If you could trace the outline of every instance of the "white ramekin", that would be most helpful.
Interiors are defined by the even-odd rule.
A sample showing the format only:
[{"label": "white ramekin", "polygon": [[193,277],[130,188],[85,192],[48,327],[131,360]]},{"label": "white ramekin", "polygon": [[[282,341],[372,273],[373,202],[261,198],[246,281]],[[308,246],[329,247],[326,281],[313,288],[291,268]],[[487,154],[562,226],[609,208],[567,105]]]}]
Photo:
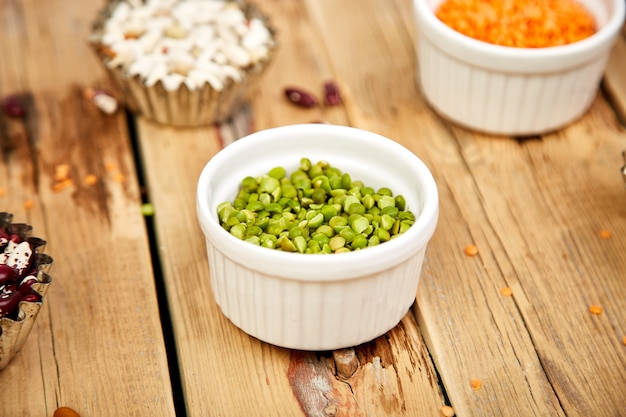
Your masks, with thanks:
[{"label": "white ramekin", "polygon": [[418,78],[423,94],[434,109],[443,116],[465,127],[496,135],[536,135],[563,127],[583,114],[590,106],[595,96],[612,47],[624,21],[625,0],[579,0],[597,19],[599,30],[593,36],[569,45],[544,48],[519,48],[498,46],[473,39],[450,28],[434,15],[434,11],[443,0],[413,0],[417,28]]},{"label": "white ramekin", "polygon": [[[216,301],[227,318],[249,335],[278,346],[306,350],[327,350],[354,346],[374,339],[397,325],[415,300],[422,264],[427,244],[435,230],[439,212],[437,187],[429,170],[419,158],[398,143],[376,134],[351,127],[318,124],[284,126],[257,132],[240,139],[224,148],[207,163],[199,178],[197,190],[197,215],[206,240],[212,290]],[[348,253],[327,255],[290,253],[261,247],[237,239],[220,226],[216,211],[217,204],[234,200],[243,177],[265,174],[274,166],[283,166],[289,173],[297,168],[302,157],[308,157],[314,162],[323,160],[375,188],[385,186],[406,198],[408,208],[416,214],[417,220],[409,230],[397,238],[374,247]]]}]

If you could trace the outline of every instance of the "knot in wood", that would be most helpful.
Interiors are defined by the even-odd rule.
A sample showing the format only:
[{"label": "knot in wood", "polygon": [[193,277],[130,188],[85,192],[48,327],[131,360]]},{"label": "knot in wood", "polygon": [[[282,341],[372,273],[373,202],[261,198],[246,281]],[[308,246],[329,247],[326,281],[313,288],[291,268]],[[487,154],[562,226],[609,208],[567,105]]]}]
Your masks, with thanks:
[{"label": "knot in wood", "polygon": [[333,358],[335,363],[336,373],[336,377],[344,379],[349,379],[358,369],[359,365],[359,361],[353,348],[347,348],[333,351]]}]

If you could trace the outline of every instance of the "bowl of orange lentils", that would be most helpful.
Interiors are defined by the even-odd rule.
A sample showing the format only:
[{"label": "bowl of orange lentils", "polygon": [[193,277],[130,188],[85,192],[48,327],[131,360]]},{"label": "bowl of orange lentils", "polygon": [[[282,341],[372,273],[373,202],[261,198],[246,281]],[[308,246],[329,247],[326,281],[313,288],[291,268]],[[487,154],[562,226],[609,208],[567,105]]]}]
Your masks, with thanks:
[{"label": "bowl of orange lentils", "polygon": [[412,0],[417,27],[418,79],[422,93],[435,111],[445,118],[470,129],[496,135],[529,136],[542,134],[557,130],[573,122],[587,111],[595,98],[613,46],[624,22],[625,0]]}]

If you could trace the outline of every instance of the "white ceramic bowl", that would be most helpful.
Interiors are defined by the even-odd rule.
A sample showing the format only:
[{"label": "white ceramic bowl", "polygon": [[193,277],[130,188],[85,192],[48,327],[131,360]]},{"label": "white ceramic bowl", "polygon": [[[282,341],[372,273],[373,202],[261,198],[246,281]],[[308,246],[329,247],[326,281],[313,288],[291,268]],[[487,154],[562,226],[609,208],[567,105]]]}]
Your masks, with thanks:
[{"label": "white ceramic bowl", "polygon": [[423,93],[434,109],[442,115],[463,126],[488,133],[502,135],[536,135],[560,128],[582,115],[589,107],[595,96],[614,42],[624,21],[625,0],[579,0],[596,18],[600,30],[589,38],[567,45],[544,48],[519,48],[499,46],[472,39],[448,27],[434,15],[434,11],[444,0],[412,0],[418,32],[418,77]]},{"label": "white ceramic bowl", "polygon": [[[206,240],[212,289],[216,301],[225,315],[237,326],[247,333],[269,343],[288,348],[307,350],[328,350],[354,346],[374,339],[396,326],[415,300],[423,260],[427,244],[435,230],[439,212],[437,187],[429,170],[413,153],[394,141],[373,133],[349,127],[319,124],[285,126],[257,132],[240,139],[224,148],[209,161],[200,175],[197,190],[197,215]],[[234,200],[242,179],[249,175],[262,175],[275,166],[283,166],[289,173],[298,168],[301,157],[309,157],[313,163],[323,160],[375,188],[386,186],[405,197],[408,207],[417,217],[415,224],[406,232],[393,240],[355,252],[328,255],[291,253],[260,247],[235,238],[220,226],[216,211],[218,203]]]}]

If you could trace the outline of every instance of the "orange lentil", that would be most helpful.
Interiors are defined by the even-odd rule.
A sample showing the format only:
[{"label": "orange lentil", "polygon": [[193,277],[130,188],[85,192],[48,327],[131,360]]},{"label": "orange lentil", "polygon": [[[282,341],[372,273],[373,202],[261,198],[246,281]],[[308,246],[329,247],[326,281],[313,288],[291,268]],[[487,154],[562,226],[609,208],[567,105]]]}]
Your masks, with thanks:
[{"label": "orange lentil", "polygon": [[53,412],[53,417],[80,417],[79,413],[72,409],[73,408],[65,407],[61,407],[57,409]]},{"label": "orange lentil", "polygon": [[464,253],[469,256],[476,256],[478,253],[479,252],[477,247],[478,246],[471,244],[464,248]]},{"label": "orange lentil", "polygon": [[98,179],[95,175],[91,174],[88,174],[84,179],[84,183],[87,185],[93,185],[97,183]]},{"label": "orange lentil", "polygon": [[110,172],[114,170],[115,170],[115,164],[111,163],[106,163],[104,166],[105,171]]},{"label": "orange lentil", "polygon": [[455,412],[453,408],[449,406],[446,405],[441,408],[441,415],[444,417],[451,417],[455,416]]},{"label": "orange lentil", "polygon": [[29,210],[33,208],[34,206],[34,201],[32,200],[26,200],[23,205],[24,209]]},{"label": "orange lentil", "polygon": [[595,315],[599,315],[603,313],[603,309],[601,306],[597,305],[591,305],[589,308],[590,313],[594,314]]},{"label": "orange lentil", "polygon": [[484,42],[509,47],[538,48],[563,45],[579,41],[592,35],[597,31],[595,19],[577,0],[445,0],[435,12],[436,16],[449,27],[465,35]]},{"label": "orange lentil", "polygon": [[0,188],[0,196],[5,196],[7,194],[7,190],[4,188]]},{"label": "orange lentil", "polygon": [[70,177],[65,179],[61,180],[52,185],[52,190],[55,192],[59,192],[63,190],[72,186],[73,186],[73,181]]},{"label": "orange lentil", "polygon": [[480,390],[482,387],[482,381],[479,379],[472,379],[471,381],[471,385],[474,390]]},{"label": "orange lentil", "polygon": [[62,183],[54,183],[52,187],[52,191],[56,193],[62,191],[65,187],[66,186]]},{"label": "orange lentil", "polygon": [[119,173],[114,176],[114,180],[119,183],[123,183],[125,180],[125,176],[123,174]]},{"label": "orange lentil", "polygon": [[626,347],[626,336],[624,336],[622,340],[623,345],[625,345]]},{"label": "orange lentil", "polygon": [[612,232],[608,230],[604,229],[603,229],[598,232],[600,238],[607,240],[612,238]]},{"label": "orange lentil", "polygon": [[54,177],[56,181],[62,181],[68,178],[70,169],[70,166],[66,164],[60,164],[55,167],[55,175]]},{"label": "orange lentil", "polygon": [[512,289],[508,287],[505,287],[501,289],[501,295],[506,296],[511,296],[513,293]]}]

